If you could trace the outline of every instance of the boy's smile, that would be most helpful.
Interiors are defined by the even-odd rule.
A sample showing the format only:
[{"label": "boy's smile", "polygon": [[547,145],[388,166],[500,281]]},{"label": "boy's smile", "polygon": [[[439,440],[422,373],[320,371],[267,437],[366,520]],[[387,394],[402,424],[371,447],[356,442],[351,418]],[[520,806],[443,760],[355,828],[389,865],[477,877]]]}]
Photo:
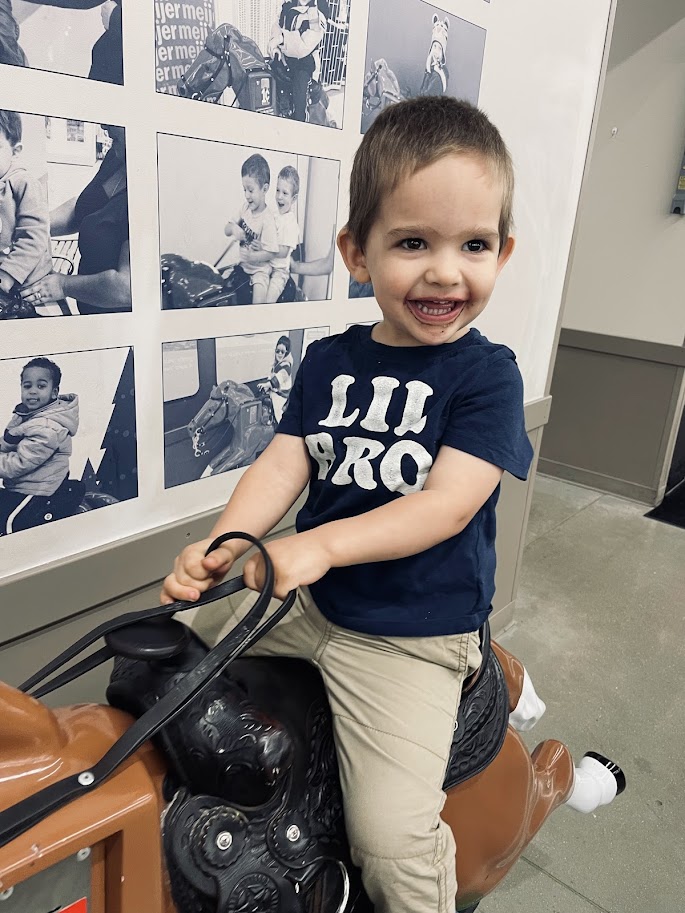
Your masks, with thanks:
[{"label": "boy's smile", "polygon": [[344,229],[341,235],[341,249],[351,273],[359,282],[371,281],[384,319],[373,330],[373,340],[392,346],[436,345],[455,341],[465,335],[470,324],[487,305],[497,277],[513,250],[513,238],[505,239],[500,252],[499,225],[503,193],[503,184],[490,164],[474,154],[449,154],[428,165],[401,182],[384,198],[363,250],[358,249]]},{"label": "boy's smile", "polygon": [[266,207],[265,196],[269,186],[268,184],[262,185],[253,177],[249,175],[245,175],[242,179],[243,187],[246,201],[249,208],[253,213],[259,213]]}]

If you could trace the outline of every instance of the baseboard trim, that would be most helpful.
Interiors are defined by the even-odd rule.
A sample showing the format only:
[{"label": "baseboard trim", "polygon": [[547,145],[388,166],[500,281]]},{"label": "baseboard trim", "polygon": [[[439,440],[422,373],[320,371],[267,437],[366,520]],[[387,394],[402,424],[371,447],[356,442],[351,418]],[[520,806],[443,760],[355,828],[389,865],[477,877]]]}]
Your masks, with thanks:
[{"label": "baseboard trim", "polygon": [[685,367],[685,347],[650,341],[634,339],[571,329],[562,329],[560,334],[559,345],[563,347],[576,348],[607,354],[670,365],[678,367]]},{"label": "baseboard trim", "polygon": [[609,476],[589,470],[540,457],[537,470],[542,474],[612,494],[652,506],[658,502],[658,493],[657,489],[632,482],[622,479]]}]

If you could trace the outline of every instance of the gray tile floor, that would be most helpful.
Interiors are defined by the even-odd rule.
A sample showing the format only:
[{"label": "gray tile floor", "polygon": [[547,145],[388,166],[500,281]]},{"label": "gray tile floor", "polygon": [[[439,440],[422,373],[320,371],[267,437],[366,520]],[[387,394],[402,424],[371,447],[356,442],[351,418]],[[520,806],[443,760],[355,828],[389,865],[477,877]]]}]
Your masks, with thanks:
[{"label": "gray tile floor", "polygon": [[541,476],[537,477],[514,624],[499,641],[523,661],[548,709],[540,724],[525,737],[530,748],[547,737],[561,738],[579,760],[586,750],[596,750],[614,759],[625,769],[628,790],[611,805],[587,816],[562,808],[555,812],[499,889],[481,903],[478,913],[683,913],[685,907],[685,531],[644,518],[645,506]]}]

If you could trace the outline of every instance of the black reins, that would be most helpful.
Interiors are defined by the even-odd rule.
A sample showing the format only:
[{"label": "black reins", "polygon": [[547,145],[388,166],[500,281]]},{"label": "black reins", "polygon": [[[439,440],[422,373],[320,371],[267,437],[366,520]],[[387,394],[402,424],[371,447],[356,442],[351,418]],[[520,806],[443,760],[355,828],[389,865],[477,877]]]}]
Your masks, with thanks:
[{"label": "black reins", "polygon": [[[274,569],[266,549],[258,539],[244,532],[231,532],[214,539],[207,551],[207,555],[229,539],[245,539],[260,549],[265,565],[265,584],[254,605],[238,625],[222,640],[169,692],[129,727],[94,766],[58,781],[0,812],[0,847],[4,846],[41,821],[44,817],[99,786],[148,740],[186,708],[231,662],[243,654],[286,615],[294,603],[296,594],[293,590],[266,621],[261,621],[274,592]],[[211,588],[196,602],[176,602],[171,605],[125,614],[96,628],[58,656],[20,686],[21,690],[37,698],[71,681],[115,655],[115,650],[107,645],[41,685],[44,680],[101,638],[136,624],[162,619],[181,611],[206,605],[231,595],[245,588],[242,578],[236,578]]]}]

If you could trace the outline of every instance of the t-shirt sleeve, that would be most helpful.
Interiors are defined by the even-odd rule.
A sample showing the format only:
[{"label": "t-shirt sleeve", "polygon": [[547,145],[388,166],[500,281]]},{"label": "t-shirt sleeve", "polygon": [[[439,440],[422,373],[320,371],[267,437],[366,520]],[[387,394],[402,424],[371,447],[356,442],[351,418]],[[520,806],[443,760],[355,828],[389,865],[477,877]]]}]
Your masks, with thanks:
[{"label": "t-shirt sleeve", "polygon": [[525,429],[523,401],[523,380],[513,356],[500,355],[496,360],[488,362],[478,374],[473,383],[453,403],[442,440],[443,444],[470,454],[497,466],[522,480],[526,479],[533,456],[533,450]]},{"label": "t-shirt sleeve", "polygon": [[294,216],[291,212],[292,217],[282,221],[282,232],[279,238],[280,244],[287,247],[292,251],[297,247],[300,241],[299,224]]},{"label": "t-shirt sleeve", "polygon": [[277,433],[283,433],[298,437],[304,437],[302,417],[303,411],[303,361],[296,374],[282,416],[277,428]]}]

